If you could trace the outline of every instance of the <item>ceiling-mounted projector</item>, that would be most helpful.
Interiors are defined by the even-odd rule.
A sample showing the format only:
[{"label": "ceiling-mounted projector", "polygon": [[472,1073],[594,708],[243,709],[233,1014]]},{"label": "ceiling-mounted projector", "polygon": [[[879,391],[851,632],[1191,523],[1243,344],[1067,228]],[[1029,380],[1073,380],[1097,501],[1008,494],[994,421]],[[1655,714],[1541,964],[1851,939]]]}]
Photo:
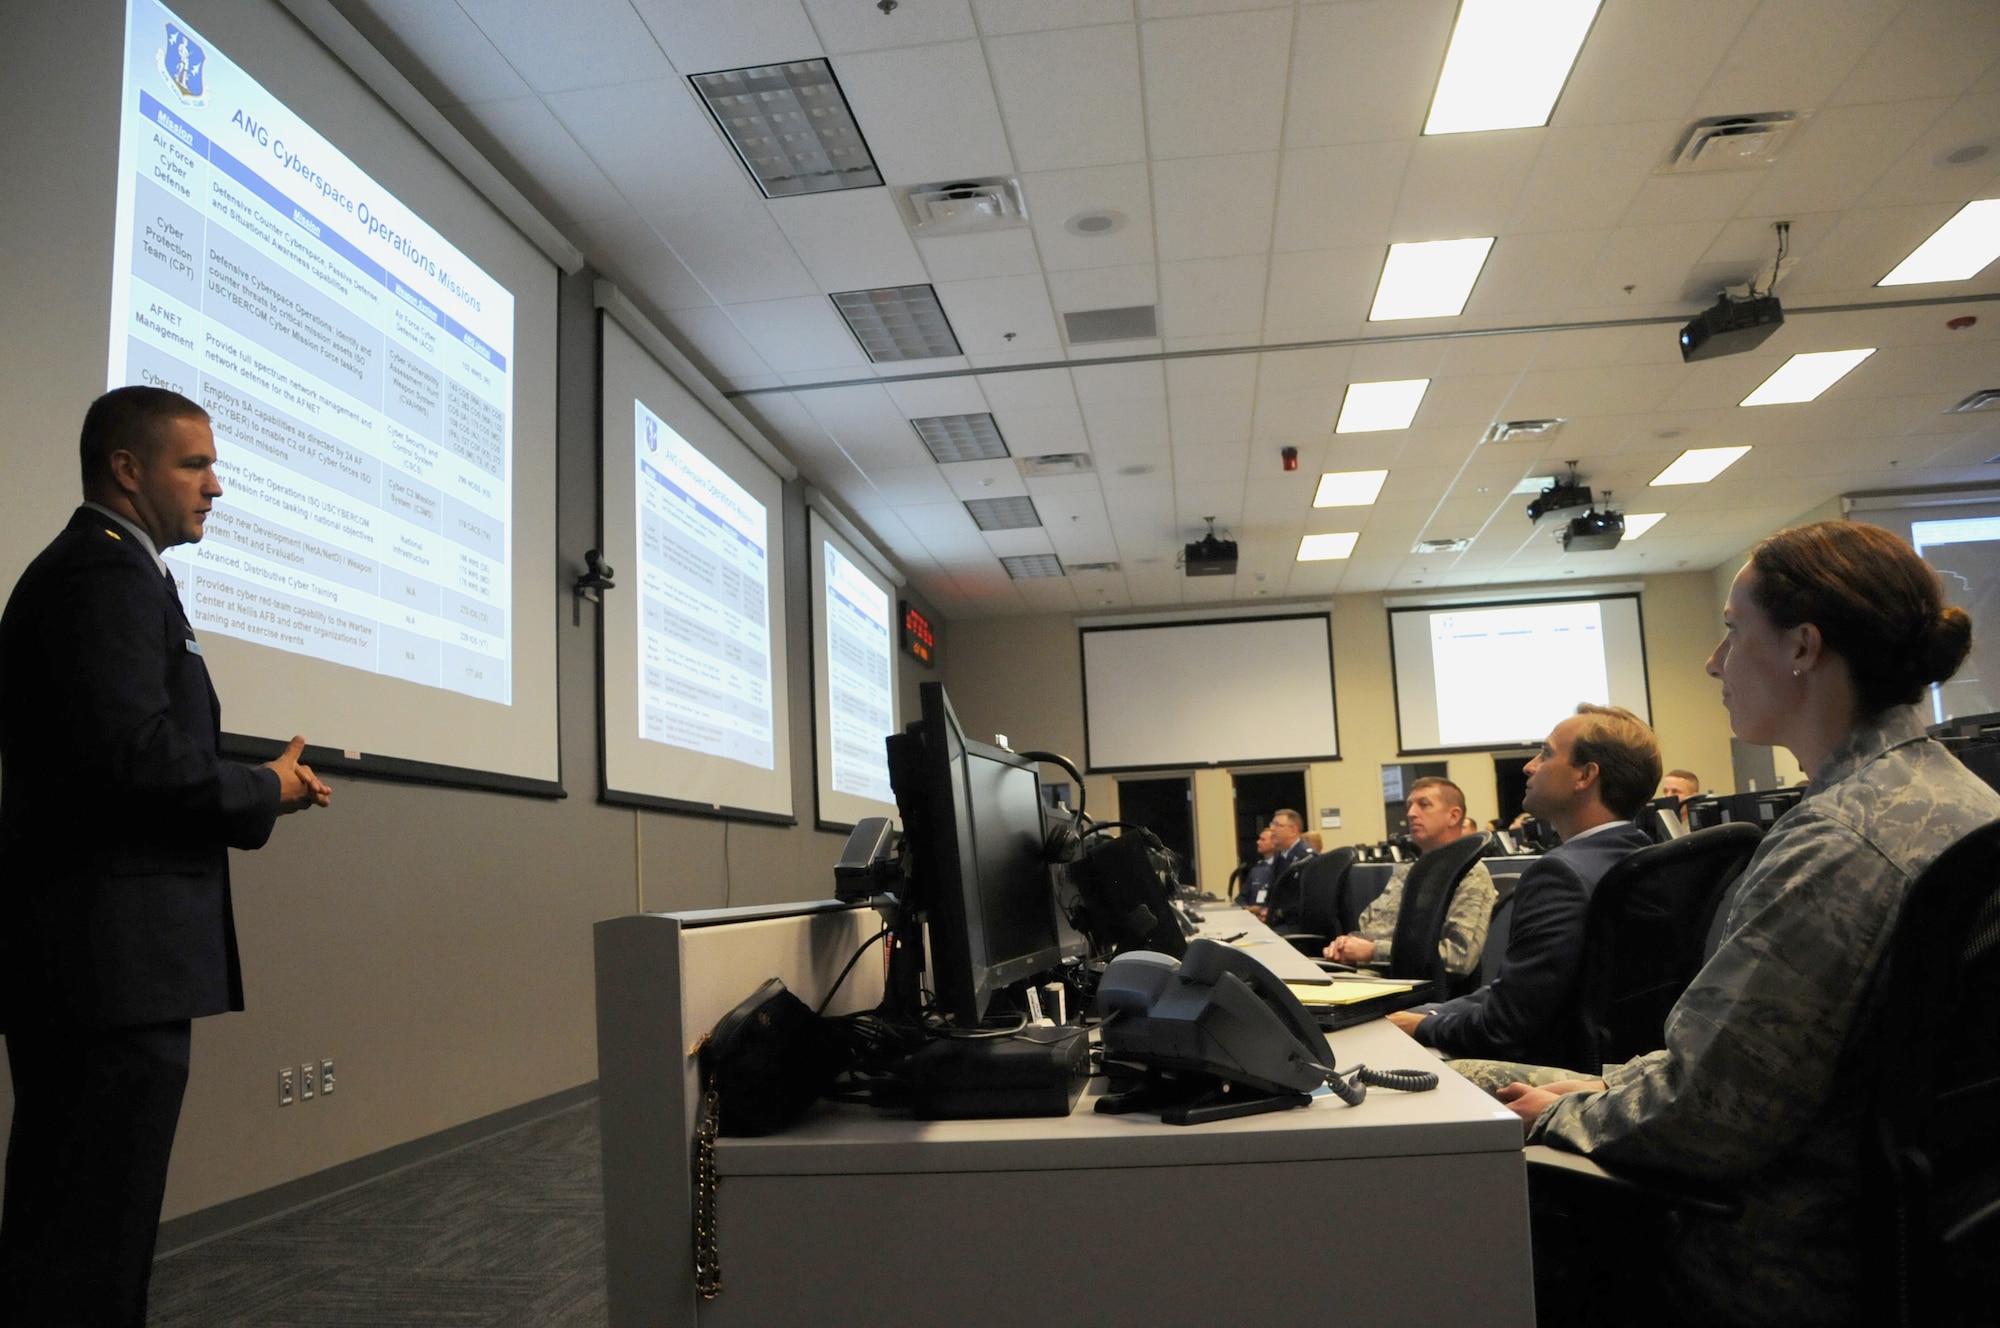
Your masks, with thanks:
[{"label": "ceiling-mounted projector", "polygon": [[1621,513],[1608,511],[1598,512],[1593,510],[1571,520],[1559,537],[1565,552],[1603,551],[1615,548],[1622,539],[1625,528],[1625,519]]},{"label": "ceiling-mounted projector", "polygon": [[1785,321],[1779,299],[1773,295],[1734,300],[1724,293],[1715,305],[1695,317],[1680,332],[1680,347],[1684,362],[1703,360],[1749,351],[1762,344]]},{"label": "ceiling-mounted projector", "polygon": [[1218,539],[1212,531],[1203,538],[1186,544],[1184,550],[1184,571],[1188,577],[1232,575],[1236,572],[1238,563],[1238,546],[1236,541]]},{"label": "ceiling-mounted projector", "polygon": [[1572,513],[1589,510],[1593,504],[1593,493],[1589,487],[1579,482],[1573,472],[1568,479],[1556,481],[1528,504],[1526,510],[1532,521],[1539,525],[1555,520],[1566,518]]}]

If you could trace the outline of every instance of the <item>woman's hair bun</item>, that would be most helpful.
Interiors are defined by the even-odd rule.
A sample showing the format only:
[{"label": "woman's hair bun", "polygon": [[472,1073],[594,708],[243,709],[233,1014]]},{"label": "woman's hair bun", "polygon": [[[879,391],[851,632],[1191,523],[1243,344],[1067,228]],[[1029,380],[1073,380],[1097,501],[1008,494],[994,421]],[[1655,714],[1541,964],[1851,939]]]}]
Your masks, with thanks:
[{"label": "woman's hair bun", "polygon": [[1940,682],[1952,677],[1963,663],[1971,649],[1972,621],[1964,609],[1954,605],[1947,605],[1940,610],[1926,626],[1919,643],[1916,663],[1921,681],[1925,683]]}]

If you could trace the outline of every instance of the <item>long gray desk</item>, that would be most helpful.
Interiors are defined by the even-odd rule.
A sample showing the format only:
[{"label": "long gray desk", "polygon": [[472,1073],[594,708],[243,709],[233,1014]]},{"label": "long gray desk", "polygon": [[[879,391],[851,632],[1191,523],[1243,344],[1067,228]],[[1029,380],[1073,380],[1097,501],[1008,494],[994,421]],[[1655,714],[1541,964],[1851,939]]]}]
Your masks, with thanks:
[{"label": "long gray desk", "polygon": [[[1408,1096],[1377,1089],[1356,1109],[1327,1096],[1294,1111],[1180,1129],[1148,1116],[1097,1116],[1089,1095],[1070,1118],[918,1123],[825,1104],[781,1136],[720,1141],[718,1227],[724,1291],[710,1302],[696,1299],[691,1272],[689,1149],[696,1097],[691,1046],[731,1005],[774,974],[811,1002],[875,926],[874,914],[814,905],[816,911],[634,916],[598,923],[596,939],[610,1311],[613,1328],[664,1325],[1039,1325],[1077,1314],[1107,1328],[1226,1322],[1320,1325],[1365,1300],[1371,1325],[1533,1324],[1525,1174],[1517,1120],[1444,1066],[1438,1091]],[[1391,1068],[1437,1065],[1416,1043],[1380,1021],[1330,1035],[1337,1062]],[[841,994],[841,1008],[871,1006],[880,996],[880,966],[864,959]]]}]

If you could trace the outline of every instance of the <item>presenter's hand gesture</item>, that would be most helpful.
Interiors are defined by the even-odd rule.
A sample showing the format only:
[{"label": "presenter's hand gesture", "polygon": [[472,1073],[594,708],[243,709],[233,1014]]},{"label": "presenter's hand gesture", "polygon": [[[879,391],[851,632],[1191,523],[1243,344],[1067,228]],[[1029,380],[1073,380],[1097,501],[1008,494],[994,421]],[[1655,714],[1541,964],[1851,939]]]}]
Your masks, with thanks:
[{"label": "presenter's hand gesture", "polygon": [[279,776],[280,784],[280,813],[289,813],[316,806],[323,807],[329,804],[332,789],[316,777],[311,768],[300,760],[305,743],[303,735],[295,735],[280,756],[265,765]]}]

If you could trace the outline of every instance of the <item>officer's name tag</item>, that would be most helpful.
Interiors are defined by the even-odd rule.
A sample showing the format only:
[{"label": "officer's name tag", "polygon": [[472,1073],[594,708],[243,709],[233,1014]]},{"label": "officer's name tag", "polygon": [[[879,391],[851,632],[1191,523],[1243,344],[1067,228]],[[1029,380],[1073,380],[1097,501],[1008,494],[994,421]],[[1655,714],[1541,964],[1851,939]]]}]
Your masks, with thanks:
[{"label": "officer's name tag", "polygon": [[184,645],[187,652],[200,657],[203,653],[202,646],[198,641],[192,638],[184,639]]}]

